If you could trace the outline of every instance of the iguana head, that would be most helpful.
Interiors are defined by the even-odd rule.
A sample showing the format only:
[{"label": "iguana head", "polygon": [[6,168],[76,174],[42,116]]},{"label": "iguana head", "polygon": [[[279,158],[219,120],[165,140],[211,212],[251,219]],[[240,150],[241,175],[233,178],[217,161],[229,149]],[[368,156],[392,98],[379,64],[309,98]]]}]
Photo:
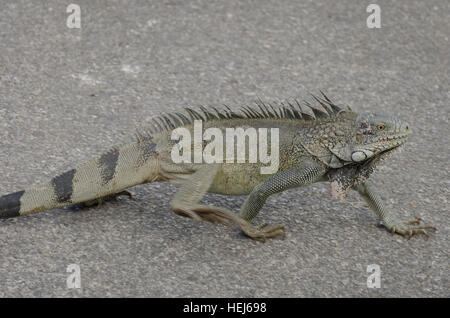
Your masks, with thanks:
[{"label": "iguana head", "polygon": [[411,129],[408,123],[390,115],[379,112],[373,113],[363,113],[356,117],[351,133],[345,144],[338,144],[332,151],[337,157],[347,163],[361,163],[370,159],[387,151],[392,150],[404,144],[411,134]]},{"label": "iguana head", "polygon": [[355,185],[366,180],[383,160],[397,148],[404,144],[412,133],[408,123],[397,118],[383,113],[361,113],[356,119],[353,130],[352,135],[346,145],[334,149],[333,153],[348,164],[338,169],[333,169],[328,173],[328,177],[331,183],[331,191],[332,197],[338,198],[342,201],[344,201],[349,190]]}]

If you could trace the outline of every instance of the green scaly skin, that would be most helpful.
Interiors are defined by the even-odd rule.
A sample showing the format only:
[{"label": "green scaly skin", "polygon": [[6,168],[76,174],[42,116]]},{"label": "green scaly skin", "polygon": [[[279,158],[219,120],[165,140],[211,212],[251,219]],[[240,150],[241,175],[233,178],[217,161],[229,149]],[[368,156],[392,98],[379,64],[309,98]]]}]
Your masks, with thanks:
[{"label": "green scaly skin", "polygon": [[[148,133],[140,134],[135,142],[119,147],[114,147],[100,156],[76,168],[66,172],[39,186],[0,197],[0,217],[11,217],[29,214],[79,203],[93,204],[103,202],[102,198],[113,198],[116,193],[127,194],[124,190],[138,184],[165,181],[182,186],[170,203],[174,213],[194,219],[225,224],[236,223],[249,237],[263,239],[280,235],[284,237],[284,228],[280,225],[268,226],[264,223],[257,226],[251,224],[270,195],[316,182],[330,181],[332,196],[344,200],[350,188],[358,191],[388,230],[402,235],[427,234],[426,229],[434,229],[432,225],[420,224],[420,218],[407,222],[401,222],[388,209],[369,183],[368,179],[377,165],[396,149],[405,143],[412,131],[407,123],[392,116],[381,113],[358,113],[338,107],[323,94],[323,98],[314,97],[325,111],[312,107],[306,101],[305,106],[310,107],[314,116],[305,112],[298,102],[278,105],[275,109],[270,105],[258,104],[259,109],[244,107],[240,115],[228,109],[220,111],[203,108],[201,113],[187,108],[188,116],[179,113],[163,115]],[[260,168],[267,165],[259,163],[199,163],[174,163],[170,153],[179,141],[171,139],[174,128],[183,127],[193,133],[193,120],[202,120],[204,129],[212,127],[219,128],[224,136],[226,128],[279,128],[279,170],[272,174],[260,174]],[[249,195],[238,215],[226,209],[198,203],[207,192],[229,195]]]}]

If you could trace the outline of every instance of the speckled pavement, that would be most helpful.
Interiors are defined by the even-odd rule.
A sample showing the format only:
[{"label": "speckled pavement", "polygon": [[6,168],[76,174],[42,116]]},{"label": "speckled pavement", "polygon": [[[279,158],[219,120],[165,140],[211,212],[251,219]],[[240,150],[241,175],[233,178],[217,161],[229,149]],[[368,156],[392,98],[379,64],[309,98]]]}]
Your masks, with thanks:
[{"label": "speckled pavement", "polygon": [[[108,203],[97,209],[60,209],[25,217],[0,221],[0,297],[181,297],[449,297],[449,159],[450,5],[448,1],[377,1],[381,9],[381,29],[369,29],[366,25],[368,3],[361,1],[132,1],[71,1],[81,6],[81,30],[66,27],[68,1],[1,1],[0,23],[0,194],[6,194],[46,180],[91,158],[113,145],[128,141],[139,127],[145,127],[154,115],[189,106],[226,104],[233,107],[253,102],[257,97],[269,101],[292,97],[305,98],[321,89],[340,104],[346,104],[359,111],[384,110],[411,123],[414,135],[402,152],[389,159],[373,178],[387,204],[404,220],[418,215],[439,228],[428,241],[421,235],[407,240],[376,226],[377,219],[355,192],[343,204],[331,199],[328,184],[318,184],[271,196],[257,220],[285,224],[287,232],[286,240],[274,239],[264,243],[246,238],[237,229],[194,222],[171,213],[169,202],[177,189],[161,182],[132,188],[134,199],[120,198],[118,203]],[[238,211],[245,198],[209,195],[206,201]],[[81,289],[68,289],[66,269],[71,263],[80,267]],[[367,265],[380,265],[381,288],[367,288]]]}]

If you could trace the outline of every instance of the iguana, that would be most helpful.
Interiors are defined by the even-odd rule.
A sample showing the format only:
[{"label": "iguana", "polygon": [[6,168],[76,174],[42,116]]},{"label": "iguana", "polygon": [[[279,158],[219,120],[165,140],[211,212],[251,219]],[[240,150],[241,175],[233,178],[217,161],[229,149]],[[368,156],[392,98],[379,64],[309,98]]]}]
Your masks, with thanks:
[{"label": "iguana", "polygon": [[[260,225],[251,224],[269,196],[285,190],[323,181],[330,181],[332,196],[344,200],[349,190],[354,189],[363,197],[389,231],[410,237],[415,234],[423,234],[428,238],[427,229],[435,229],[432,225],[420,224],[420,217],[403,223],[388,209],[367,179],[379,163],[406,142],[411,133],[409,124],[395,117],[379,112],[361,114],[337,105],[323,93],[320,97],[314,96],[317,107],[306,101],[282,102],[275,106],[258,101],[255,106],[243,106],[240,112],[235,112],[225,105],[223,109],[200,107],[200,112],[187,107],[186,113],[167,113],[155,119],[154,126],[144,133],[137,134],[137,139],[130,143],[119,147],[114,147],[92,160],[62,174],[39,186],[0,197],[0,217],[5,218],[20,216],[80,203],[91,204],[116,195],[129,194],[125,189],[140,184],[158,181],[167,181],[181,186],[171,203],[172,210],[177,214],[194,219],[229,225],[234,222],[251,238],[267,238],[279,235],[284,236],[284,227],[280,225],[268,226],[264,223]],[[178,145],[179,140],[173,139],[172,132],[180,126],[192,131],[195,120],[201,120],[205,129],[213,127],[223,130],[236,127],[279,128],[279,168],[274,174],[260,174],[261,163],[231,163],[227,162],[221,163],[174,163],[171,155],[172,149]],[[229,195],[249,194],[238,215],[224,208],[198,203],[207,192]],[[208,143],[202,143],[202,150]]]}]

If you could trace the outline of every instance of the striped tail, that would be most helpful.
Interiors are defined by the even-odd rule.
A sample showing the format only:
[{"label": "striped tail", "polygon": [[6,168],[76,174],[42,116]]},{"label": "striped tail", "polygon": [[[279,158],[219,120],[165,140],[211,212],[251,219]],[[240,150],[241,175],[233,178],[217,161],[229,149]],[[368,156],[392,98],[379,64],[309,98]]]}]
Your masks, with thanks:
[{"label": "striped tail", "polygon": [[15,217],[20,215],[20,211],[21,205],[20,201],[25,191],[21,191],[17,192],[0,197],[0,217],[2,218],[6,218]]},{"label": "striped tail", "polygon": [[0,197],[0,218],[9,218],[62,207],[78,203],[85,202],[106,196],[136,185],[154,180],[158,172],[155,145],[148,141],[132,143],[121,148],[113,148],[103,154],[98,158],[92,160],[75,169],[70,170],[37,187],[17,192]]}]

